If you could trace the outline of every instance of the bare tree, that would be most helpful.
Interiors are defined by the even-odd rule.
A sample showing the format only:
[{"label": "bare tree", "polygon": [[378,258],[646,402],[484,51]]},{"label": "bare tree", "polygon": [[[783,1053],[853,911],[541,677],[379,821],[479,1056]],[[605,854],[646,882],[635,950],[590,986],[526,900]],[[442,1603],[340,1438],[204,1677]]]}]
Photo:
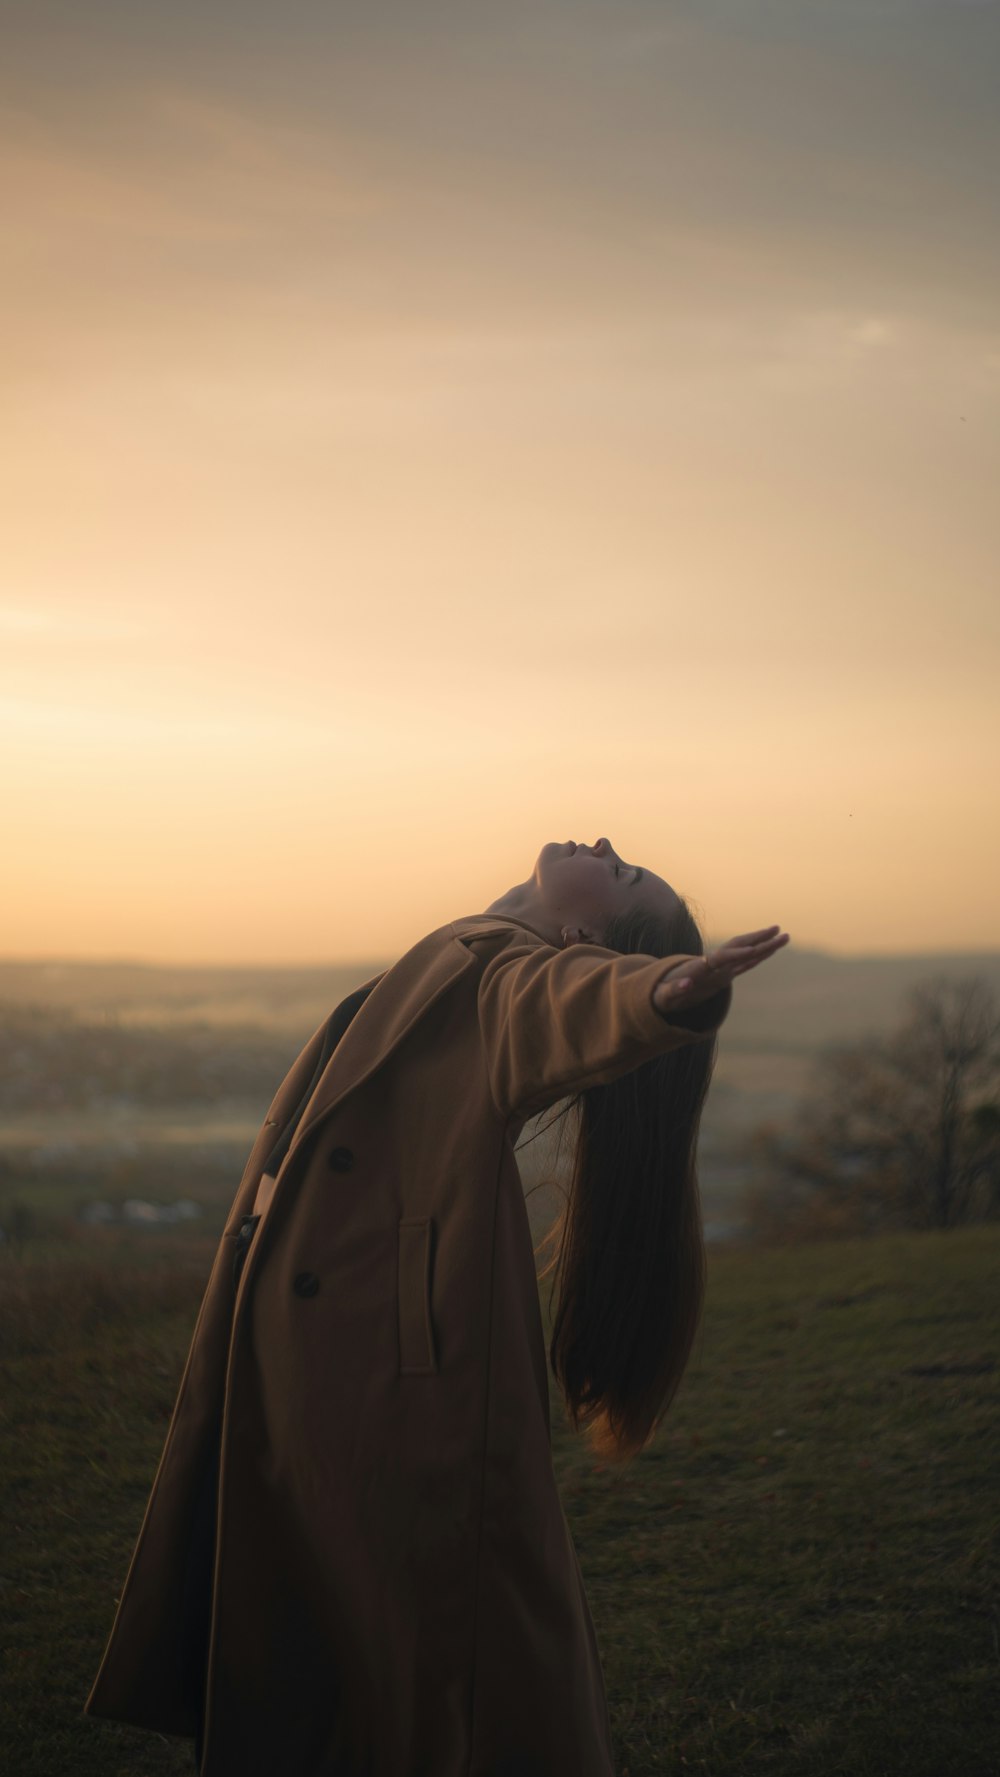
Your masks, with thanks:
[{"label": "bare tree", "polygon": [[956,981],[940,975],[912,988],[907,998],[905,1016],[894,1033],[824,1048],[816,1059],[813,1083],[790,1126],[759,1125],[750,1138],[751,1179],[744,1206],[752,1229],[766,1237],[872,1232],[896,1228],[950,1228],[961,1222],[990,1220],[1000,1216],[1000,1016],[992,990],[980,977]]}]

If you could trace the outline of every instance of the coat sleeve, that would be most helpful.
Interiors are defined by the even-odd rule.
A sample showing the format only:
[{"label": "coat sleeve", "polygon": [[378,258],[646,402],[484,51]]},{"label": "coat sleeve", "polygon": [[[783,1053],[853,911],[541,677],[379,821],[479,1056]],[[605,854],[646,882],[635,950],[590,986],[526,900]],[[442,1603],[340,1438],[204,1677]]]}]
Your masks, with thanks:
[{"label": "coat sleeve", "polygon": [[494,1100],[505,1118],[527,1118],[571,1092],[611,1081],[658,1054],[711,1037],[729,1011],[733,988],[729,983],[709,1000],[666,1017],[652,1002],[653,988],[670,968],[690,958],[686,952],[660,958],[615,952],[582,942],[561,950],[551,946],[514,943],[490,959],[483,968],[478,991],[479,1019]]}]

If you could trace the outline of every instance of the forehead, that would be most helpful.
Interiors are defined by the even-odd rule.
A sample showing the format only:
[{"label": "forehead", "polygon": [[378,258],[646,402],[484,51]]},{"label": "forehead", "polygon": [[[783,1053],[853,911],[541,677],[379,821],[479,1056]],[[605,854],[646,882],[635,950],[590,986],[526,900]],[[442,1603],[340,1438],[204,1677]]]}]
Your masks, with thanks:
[{"label": "forehead", "polygon": [[645,892],[649,902],[664,912],[674,913],[679,902],[679,896],[670,884],[648,868],[643,867],[643,876],[640,886]]}]

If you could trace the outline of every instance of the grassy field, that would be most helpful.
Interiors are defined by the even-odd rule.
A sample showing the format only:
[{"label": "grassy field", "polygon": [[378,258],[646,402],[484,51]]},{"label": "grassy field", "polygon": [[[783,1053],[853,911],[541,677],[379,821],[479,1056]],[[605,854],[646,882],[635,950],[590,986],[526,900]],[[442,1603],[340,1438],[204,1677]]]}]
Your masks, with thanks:
[{"label": "grassy field", "polygon": [[[1000,1770],[1000,1565],[997,1542],[1000,1441],[1000,1228],[978,1228],[782,1250],[710,1249],[709,1297],[701,1334],[679,1395],[654,1447],[626,1472],[598,1468],[563,1427],[561,1403],[553,1394],[554,1456],[604,1659],[619,1777],[669,1772],[772,1773],[777,1777],[995,1777]],[[0,1764],[9,1777],[140,1777],[193,1771],[190,1743],[82,1717],[156,1466],[215,1241],[202,1235],[104,1230],[0,1262],[0,1353],[3,1359],[3,1622],[7,1653],[0,1711]]]}]

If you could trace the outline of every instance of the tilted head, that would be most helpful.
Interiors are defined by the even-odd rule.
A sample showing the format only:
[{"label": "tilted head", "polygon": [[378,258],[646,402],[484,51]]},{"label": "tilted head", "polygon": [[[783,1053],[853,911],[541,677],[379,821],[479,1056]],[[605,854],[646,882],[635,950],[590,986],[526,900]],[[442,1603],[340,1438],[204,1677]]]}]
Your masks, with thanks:
[{"label": "tilted head", "polygon": [[546,843],[538,854],[531,877],[492,904],[487,912],[507,912],[526,921],[553,945],[561,948],[576,942],[604,943],[608,927],[623,916],[640,910],[669,925],[674,922],[685,904],[669,883],[646,866],[623,860],[606,836],[589,845],[571,841]]},{"label": "tilted head", "polygon": [[590,846],[572,841],[544,845],[533,868],[541,909],[558,924],[563,944],[582,941],[600,944],[611,920],[640,907],[667,921],[677,914],[680,898],[670,884],[647,867],[623,860],[607,837],[600,837]]}]

